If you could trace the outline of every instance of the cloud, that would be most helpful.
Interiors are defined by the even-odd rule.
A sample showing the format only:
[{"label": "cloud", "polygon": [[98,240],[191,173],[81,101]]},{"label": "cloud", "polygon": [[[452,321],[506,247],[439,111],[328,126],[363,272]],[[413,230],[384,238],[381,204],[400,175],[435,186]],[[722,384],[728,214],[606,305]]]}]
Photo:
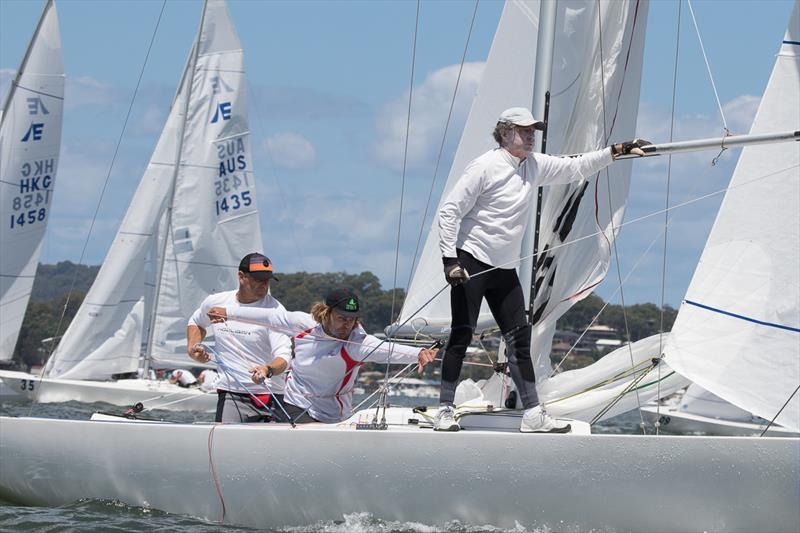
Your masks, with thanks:
[{"label": "cloud", "polygon": [[723,110],[730,129],[735,133],[745,133],[749,132],[757,110],[761,101],[761,97],[750,95],[741,95],[723,105]]},{"label": "cloud", "polygon": [[317,160],[317,153],[315,147],[307,138],[300,134],[294,133],[280,133],[271,136],[263,141],[262,146],[270,155],[272,160],[277,167],[293,170],[309,169],[315,167]]},{"label": "cloud", "polygon": [[[408,139],[407,165],[410,169],[434,164],[438,155],[459,71],[460,65],[452,65],[437,70],[427,76],[423,82],[413,90],[411,123]],[[405,94],[386,104],[379,113],[376,126],[378,138],[373,146],[373,153],[377,160],[387,165],[394,171],[402,170],[406,138],[408,95],[407,90]],[[485,63],[480,62],[464,63],[448,132],[448,151],[452,150],[458,139],[482,75]]]}]

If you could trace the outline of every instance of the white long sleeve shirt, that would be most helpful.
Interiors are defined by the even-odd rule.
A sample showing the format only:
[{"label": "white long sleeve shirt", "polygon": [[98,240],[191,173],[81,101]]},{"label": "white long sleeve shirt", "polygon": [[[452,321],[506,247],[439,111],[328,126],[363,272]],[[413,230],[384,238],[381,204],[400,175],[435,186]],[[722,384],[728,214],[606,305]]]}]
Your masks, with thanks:
[{"label": "white long sleeve shirt", "polygon": [[[215,349],[224,364],[219,370],[218,389],[240,393],[265,394],[270,393],[283,394],[285,385],[285,374],[273,377],[264,384],[254,384],[249,370],[254,366],[268,364],[277,356],[290,363],[292,350],[290,336],[260,325],[244,323],[228,324],[213,324]],[[206,313],[213,306],[224,307],[230,312],[240,308],[283,309],[282,305],[269,294],[255,302],[246,304],[238,303],[235,290],[209,295],[191,317],[188,323],[208,331],[212,328],[212,324]]]},{"label": "white long sleeve shirt", "polygon": [[327,335],[320,324],[307,312],[289,312],[284,309],[239,308],[227,310],[228,320],[244,319],[249,322],[257,322],[282,331],[294,331],[295,353],[290,374],[286,381],[285,402],[307,410],[313,418],[322,422],[340,422],[351,415],[353,389],[360,366],[367,362],[412,363],[417,362],[420,349],[387,342],[381,344],[381,340],[366,333],[360,325],[354,329],[347,340],[336,339]]},{"label": "white long sleeve shirt", "polygon": [[528,157],[526,177],[519,174],[521,160],[502,148],[489,151],[470,162],[462,175],[445,199],[439,211],[440,249],[443,257],[456,257],[456,247],[465,250],[478,260],[489,265],[505,268],[515,268],[521,254],[521,245],[531,206],[533,190],[538,187],[584,180],[612,163],[611,150],[607,148],[572,158],[533,153]]}]

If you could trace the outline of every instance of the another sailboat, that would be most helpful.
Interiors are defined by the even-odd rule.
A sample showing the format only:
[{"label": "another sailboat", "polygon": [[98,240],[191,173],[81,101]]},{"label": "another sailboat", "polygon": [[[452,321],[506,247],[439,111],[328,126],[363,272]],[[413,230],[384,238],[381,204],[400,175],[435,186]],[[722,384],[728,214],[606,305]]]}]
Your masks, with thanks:
[{"label": "another sailboat", "polygon": [[[52,203],[60,151],[64,92],[64,71],[57,13],[53,0],[48,0],[15,77],[10,86],[0,115],[0,365],[11,361],[30,296]],[[17,395],[18,389],[13,385],[0,381],[0,398]]]},{"label": "another sailboat", "polygon": [[[587,424],[577,422],[574,435],[521,435],[518,415],[485,406],[461,418],[462,432],[441,434],[430,430],[433,412],[396,408],[386,409],[386,429],[375,423],[375,409],[360,412],[338,425],[311,424],[295,427],[280,424],[194,425],[125,421],[86,421],[0,417],[0,498],[32,504],[60,505],[82,498],[104,498],[251,527],[281,527],[341,518],[342,514],[366,511],[381,519],[443,524],[456,520],[471,524],[513,527],[519,523],[565,530],[695,531],[700,530],[753,531],[796,531],[800,518],[800,464],[800,439],[586,435]],[[800,7],[795,7],[787,37],[762,107],[771,110],[777,82],[786,121],[798,116],[800,81],[796,48],[800,38]],[[593,20],[624,3],[615,0],[562,5],[560,16],[574,14],[576,5],[588,10],[584,15]],[[510,28],[502,25],[495,40],[520,38],[538,29],[537,17],[513,18],[515,34],[505,35]],[[784,159],[799,156],[796,143],[769,148],[769,154],[795,170],[800,162]],[[750,182],[773,183],[775,176],[750,169]],[[738,173],[746,172],[747,162],[763,148],[745,148]],[[775,396],[759,407],[777,412],[786,399]],[[676,344],[682,350],[683,332],[678,332]],[[525,7],[535,15],[537,2]],[[789,353],[797,363],[796,345]],[[798,422],[791,405],[787,414]],[[641,6],[634,0],[626,8]],[[691,372],[696,381],[702,372]]]},{"label": "another sailboat", "polygon": [[121,405],[147,401],[146,407],[185,410],[213,410],[216,405],[216,395],[147,378],[111,380],[114,375],[137,373],[147,375],[150,368],[185,368],[201,366],[186,355],[185,332],[187,318],[208,294],[236,287],[238,260],[247,253],[262,249],[248,124],[242,49],[224,0],[209,0],[203,7],[200,26],[162,134],[94,284],[46,366],[43,378],[16,375],[5,377],[10,386],[27,379],[26,395],[40,402],[78,401],[89,402],[101,401]]}]

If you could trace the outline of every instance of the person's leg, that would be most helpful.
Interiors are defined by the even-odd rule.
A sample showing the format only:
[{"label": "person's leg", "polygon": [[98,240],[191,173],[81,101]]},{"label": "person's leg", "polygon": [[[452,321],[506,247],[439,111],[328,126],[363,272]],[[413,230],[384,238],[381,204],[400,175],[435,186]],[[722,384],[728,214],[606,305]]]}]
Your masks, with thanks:
[{"label": "person's leg", "polygon": [[[485,276],[480,276],[463,284],[451,287],[451,330],[442,361],[441,374],[440,405],[453,405],[457,385],[467,348],[470,344],[477,321],[483,296],[485,281]],[[459,250],[458,257],[462,266],[473,276],[478,273],[491,267],[474,259],[470,254]]]},{"label": "person's leg", "polygon": [[522,404],[525,409],[535,407],[539,402],[536,386],[534,369],[530,353],[531,328],[526,319],[523,292],[516,271],[508,269],[499,269],[486,275],[492,276],[485,293],[486,299],[505,340],[510,373],[518,392]]},{"label": "person's leg", "polygon": [[254,404],[252,397],[247,394],[236,393],[228,391],[219,391],[216,421],[224,423],[246,423],[265,422],[270,420],[270,412],[262,406]]}]

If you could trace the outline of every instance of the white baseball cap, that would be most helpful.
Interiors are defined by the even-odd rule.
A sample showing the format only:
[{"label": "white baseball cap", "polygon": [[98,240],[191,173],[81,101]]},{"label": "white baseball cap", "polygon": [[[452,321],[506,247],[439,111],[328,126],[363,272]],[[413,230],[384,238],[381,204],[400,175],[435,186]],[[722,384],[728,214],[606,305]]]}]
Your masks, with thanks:
[{"label": "white baseball cap", "polygon": [[545,125],[543,121],[534,119],[530,110],[523,107],[515,107],[507,109],[501,113],[498,119],[498,122],[508,123],[524,127],[531,126],[538,130],[545,130]]}]

